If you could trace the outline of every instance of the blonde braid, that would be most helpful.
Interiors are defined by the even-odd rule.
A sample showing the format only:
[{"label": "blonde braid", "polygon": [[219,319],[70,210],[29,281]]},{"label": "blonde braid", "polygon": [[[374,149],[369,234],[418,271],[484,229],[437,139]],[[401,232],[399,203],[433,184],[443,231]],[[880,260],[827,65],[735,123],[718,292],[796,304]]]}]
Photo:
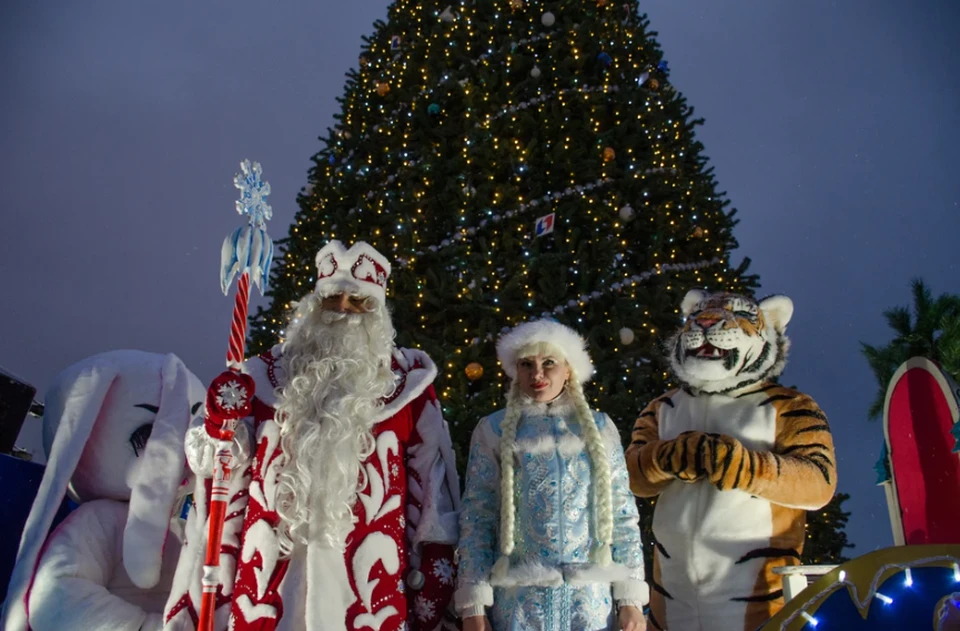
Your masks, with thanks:
[{"label": "blonde braid", "polygon": [[505,578],[509,570],[509,556],[515,549],[515,515],[514,496],[515,476],[513,457],[517,428],[522,412],[519,402],[519,387],[514,381],[508,394],[506,413],[501,423],[500,454],[501,475],[500,530],[500,549],[501,555],[493,567],[492,574],[495,578]]},{"label": "blonde braid", "polygon": [[572,370],[568,386],[571,398],[576,410],[576,415],[581,427],[581,432],[590,458],[594,473],[597,538],[597,544],[591,554],[592,561],[602,566],[610,565],[612,561],[611,547],[613,535],[612,494],[611,472],[606,447],[592,412],[585,398],[581,384]]}]

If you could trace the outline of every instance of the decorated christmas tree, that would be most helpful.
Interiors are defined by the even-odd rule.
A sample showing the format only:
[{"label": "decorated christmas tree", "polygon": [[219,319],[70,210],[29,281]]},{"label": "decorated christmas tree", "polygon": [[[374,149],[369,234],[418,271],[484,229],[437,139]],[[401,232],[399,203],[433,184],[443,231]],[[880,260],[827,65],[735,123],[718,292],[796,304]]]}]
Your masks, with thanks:
[{"label": "decorated christmas tree", "polygon": [[751,293],[757,279],[732,262],[734,215],[715,181],[693,129],[701,123],[669,79],[669,66],[635,1],[577,0],[463,0],[459,3],[395,1],[362,46],[358,70],[349,71],[335,128],[328,130],[298,201],[300,208],[288,237],[281,241],[271,280],[272,305],[254,316],[250,350],[262,351],[282,338],[291,302],[308,292],[315,282],[315,253],[329,239],[368,241],[394,262],[389,291],[400,345],[424,349],[439,365],[437,386],[463,468],[470,434],[479,418],[503,405],[505,380],[496,360],[495,340],[504,329],[531,318],[551,317],[574,327],[587,339],[597,371],[586,395],[615,420],[626,438],[638,411],[670,385],[660,344],[680,324],[679,303],[687,290],[695,287]]},{"label": "decorated christmas tree", "polygon": [[807,511],[806,539],[802,556],[802,563],[815,565],[826,564],[837,564],[849,560],[844,554],[845,548],[853,548],[854,544],[849,543],[846,534],[845,529],[850,513],[843,510],[842,504],[851,498],[848,493],[837,493],[828,505],[818,511]]}]

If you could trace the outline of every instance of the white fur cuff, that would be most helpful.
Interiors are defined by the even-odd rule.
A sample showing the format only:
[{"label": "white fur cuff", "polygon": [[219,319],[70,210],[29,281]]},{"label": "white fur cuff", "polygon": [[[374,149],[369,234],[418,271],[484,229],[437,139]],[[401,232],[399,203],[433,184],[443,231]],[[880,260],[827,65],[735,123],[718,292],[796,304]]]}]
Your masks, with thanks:
[{"label": "white fur cuff", "polygon": [[628,601],[637,602],[646,605],[649,601],[649,586],[644,580],[632,580],[615,581],[612,585],[613,589],[613,596],[615,601]]},{"label": "white fur cuff", "polygon": [[493,590],[490,584],[484,582],[479,583],[469,583],[463,584],[454,592],[454,605],[456,610],[462,617],[466,617],[480,608],[482,614],[477,614],[473,613],[473,615],[482,615],[484,607],[489,607],[493,605]]},{"label": "white fur cuff", "polygon": [[[203,425],[188,429],[185,438],[185,455],[190,468],[198,477],[207,478],[212,477],[216,452],[218,448],[218,441],[210,436]],[[245,424],[242,420],[237,424],[233,441],[232,451],[234,459],[233,468],[238,469],[245,467],[250,459],[251,453],[249,433]]]}]

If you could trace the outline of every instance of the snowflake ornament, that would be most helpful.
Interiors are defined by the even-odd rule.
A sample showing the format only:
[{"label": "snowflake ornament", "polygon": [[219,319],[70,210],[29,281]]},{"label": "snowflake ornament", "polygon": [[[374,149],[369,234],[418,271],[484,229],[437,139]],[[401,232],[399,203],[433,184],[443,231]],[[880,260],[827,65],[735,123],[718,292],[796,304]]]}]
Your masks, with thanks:
[{"label": "snowflake ornament", "polygon": [[237,212],[242,215],[249,215],[250,223],[265,230],[265,221],[272,218],[272,207],[264,201],[271,191],[269,183],[261,181],[262,170],[261,163],[245,160],[240,163],[242,173],[235,176],[233,185],[241,191],[240,199],[236,201]]},{"label": "snowflake ornament", "polygon": [[434,562],[432,573],[443,585],[452,585],[455,575],[455,569],[448,559],[439,559]]},{"label": "snowflake ornament", "polygon": [[247,395],[246,389],[237,381],[230,381],[221,385],[217,391],[218,393],[216,398],[218,405],[227,410],[233,410],[239,408],[246,399]]},{"label": "snowflake ornament", "polygon": [[435,604],[432,600],[420,595],[415,599],[414,608],[416,617],[421,620],[429,620],[435,615]]},{"label": "snowflake ornament", "polygon": [[398,466],[395,462],[390,469],[391,475],[394,479],[395,478],[399,476],[399,468]]},{"label": "snowflake ornament", "polygon": [[274,245],[266,230],[266,221],[272,217],[272,208],[264,200],[270,193],[270,185],[261,179],[262,169],[259,163],[244,160],[240,164],[242,172],[234,177],[234,184],[241,192],[241,198],[235,203],[238,214],[249,216],[248,222],[228,235],[224,241],[221,252],[220,284],[223,292],[226,296],[234,278],[249,271],[250,278],[263,294],[268,282],[268,273],[273,257]]}]

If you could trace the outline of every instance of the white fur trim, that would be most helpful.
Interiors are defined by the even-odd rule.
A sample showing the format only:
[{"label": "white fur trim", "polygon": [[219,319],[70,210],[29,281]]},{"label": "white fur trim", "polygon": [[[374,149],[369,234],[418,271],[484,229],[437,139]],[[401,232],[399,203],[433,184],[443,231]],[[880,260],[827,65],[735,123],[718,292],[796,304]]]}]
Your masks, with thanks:
[{"label": "white fur trim", "polygon": [[572,329],[553,320],[538,320],[522,323],[501,337],[497,344],[497,354],[503,370],[512,380],[516,380],[516,364],[519,358],[517,354],[523,348],[532,344],[541,342],[549,344],[563,353],[581,384],[590,380],[594,372],[594,367],[586,348],[585,340]]},{"label": "white fur trim", "polygon": [[574,414],[576,410],[574,403],[565,389],[557,398],[547,402],[541,402],[533,399],[522,393],[517,396],[516,403],[525,415],[530,416],[538,416],[567,417]]},{"label": "white fur trim", "polygon": [[[213,476],[215,457],[219,442],[208,434],[202,418],[201,420],[187,431],[184,446],[187,463],[192,471],[199,477],[209,478]],[[236,425],[233,441],[232,452],[234,460],[234,470],[239,470],[246,467],[249,463],[251,458],[250,434],[246,422],[241,422]]]},{"label": "white fur trim", "polygon": [[394,416],[428,388],[433,382],[437,374],[437,368],[433,361],[425,352],[413,349],[399,348],[394,350],[394,357],[401,353],[408,367],[419,361],[420,367],[407,371],[402,392],[394,399],[381,408],[373,421],[379,423]]},{"label": "white fur trim", "polygon": [[559,569],[536,562],[522,562],[518,564],[511,564],[505,575],[497,577],[494,573],[489,584],[496,587],[536,586],[545,587],[560,587],[564,582],[564,577]]},{"label": "white fur trim", "polygon": [[581,438],[572,434],[565,434],[557,438],[551,435],[540,435],[533,439],[517,439],[513,446],[515,452],[522,454],[541,455],[555,452],[559,452],[563,457],[570,457],[584,451],[585,443]]},{"label": "white fur trim", "polygon": [[589,564],[569,565],[563,567],[563,575],[566,582],[572,585],[578,585],[599,583],[604,584],[630,580],[636,570],[622,564],[614,563],[604,566],[594,563]]},{"label": "white fur trim", "polygon": [[489,607],[493,606],[494,599],[492,586],[488,583],[485,582],[481,583],[467,583],[460,586],[454,593],[454,606],[457,612],[463,617],[466,610],[478,607]]},{"label": "white fur trim", "polygon": [[336,240],[332,240],[319,250],[315,258],[318,274],[318,280],[316,284],[316,292],[322,296],[332,295],[343,292],[375,298],[382,305],[385,301],[385,291],[391,268],[386,258],[370,245],[361,241],[354,243],[349,249],[345,249],[342,243]]},{"label": "white fur trim", "polygon": [[629,580],[615,581],[612,584],[613,596],[615,601],[629,601],[643,605],[649,603],[649,586],[644,580],[630,579]]}]

